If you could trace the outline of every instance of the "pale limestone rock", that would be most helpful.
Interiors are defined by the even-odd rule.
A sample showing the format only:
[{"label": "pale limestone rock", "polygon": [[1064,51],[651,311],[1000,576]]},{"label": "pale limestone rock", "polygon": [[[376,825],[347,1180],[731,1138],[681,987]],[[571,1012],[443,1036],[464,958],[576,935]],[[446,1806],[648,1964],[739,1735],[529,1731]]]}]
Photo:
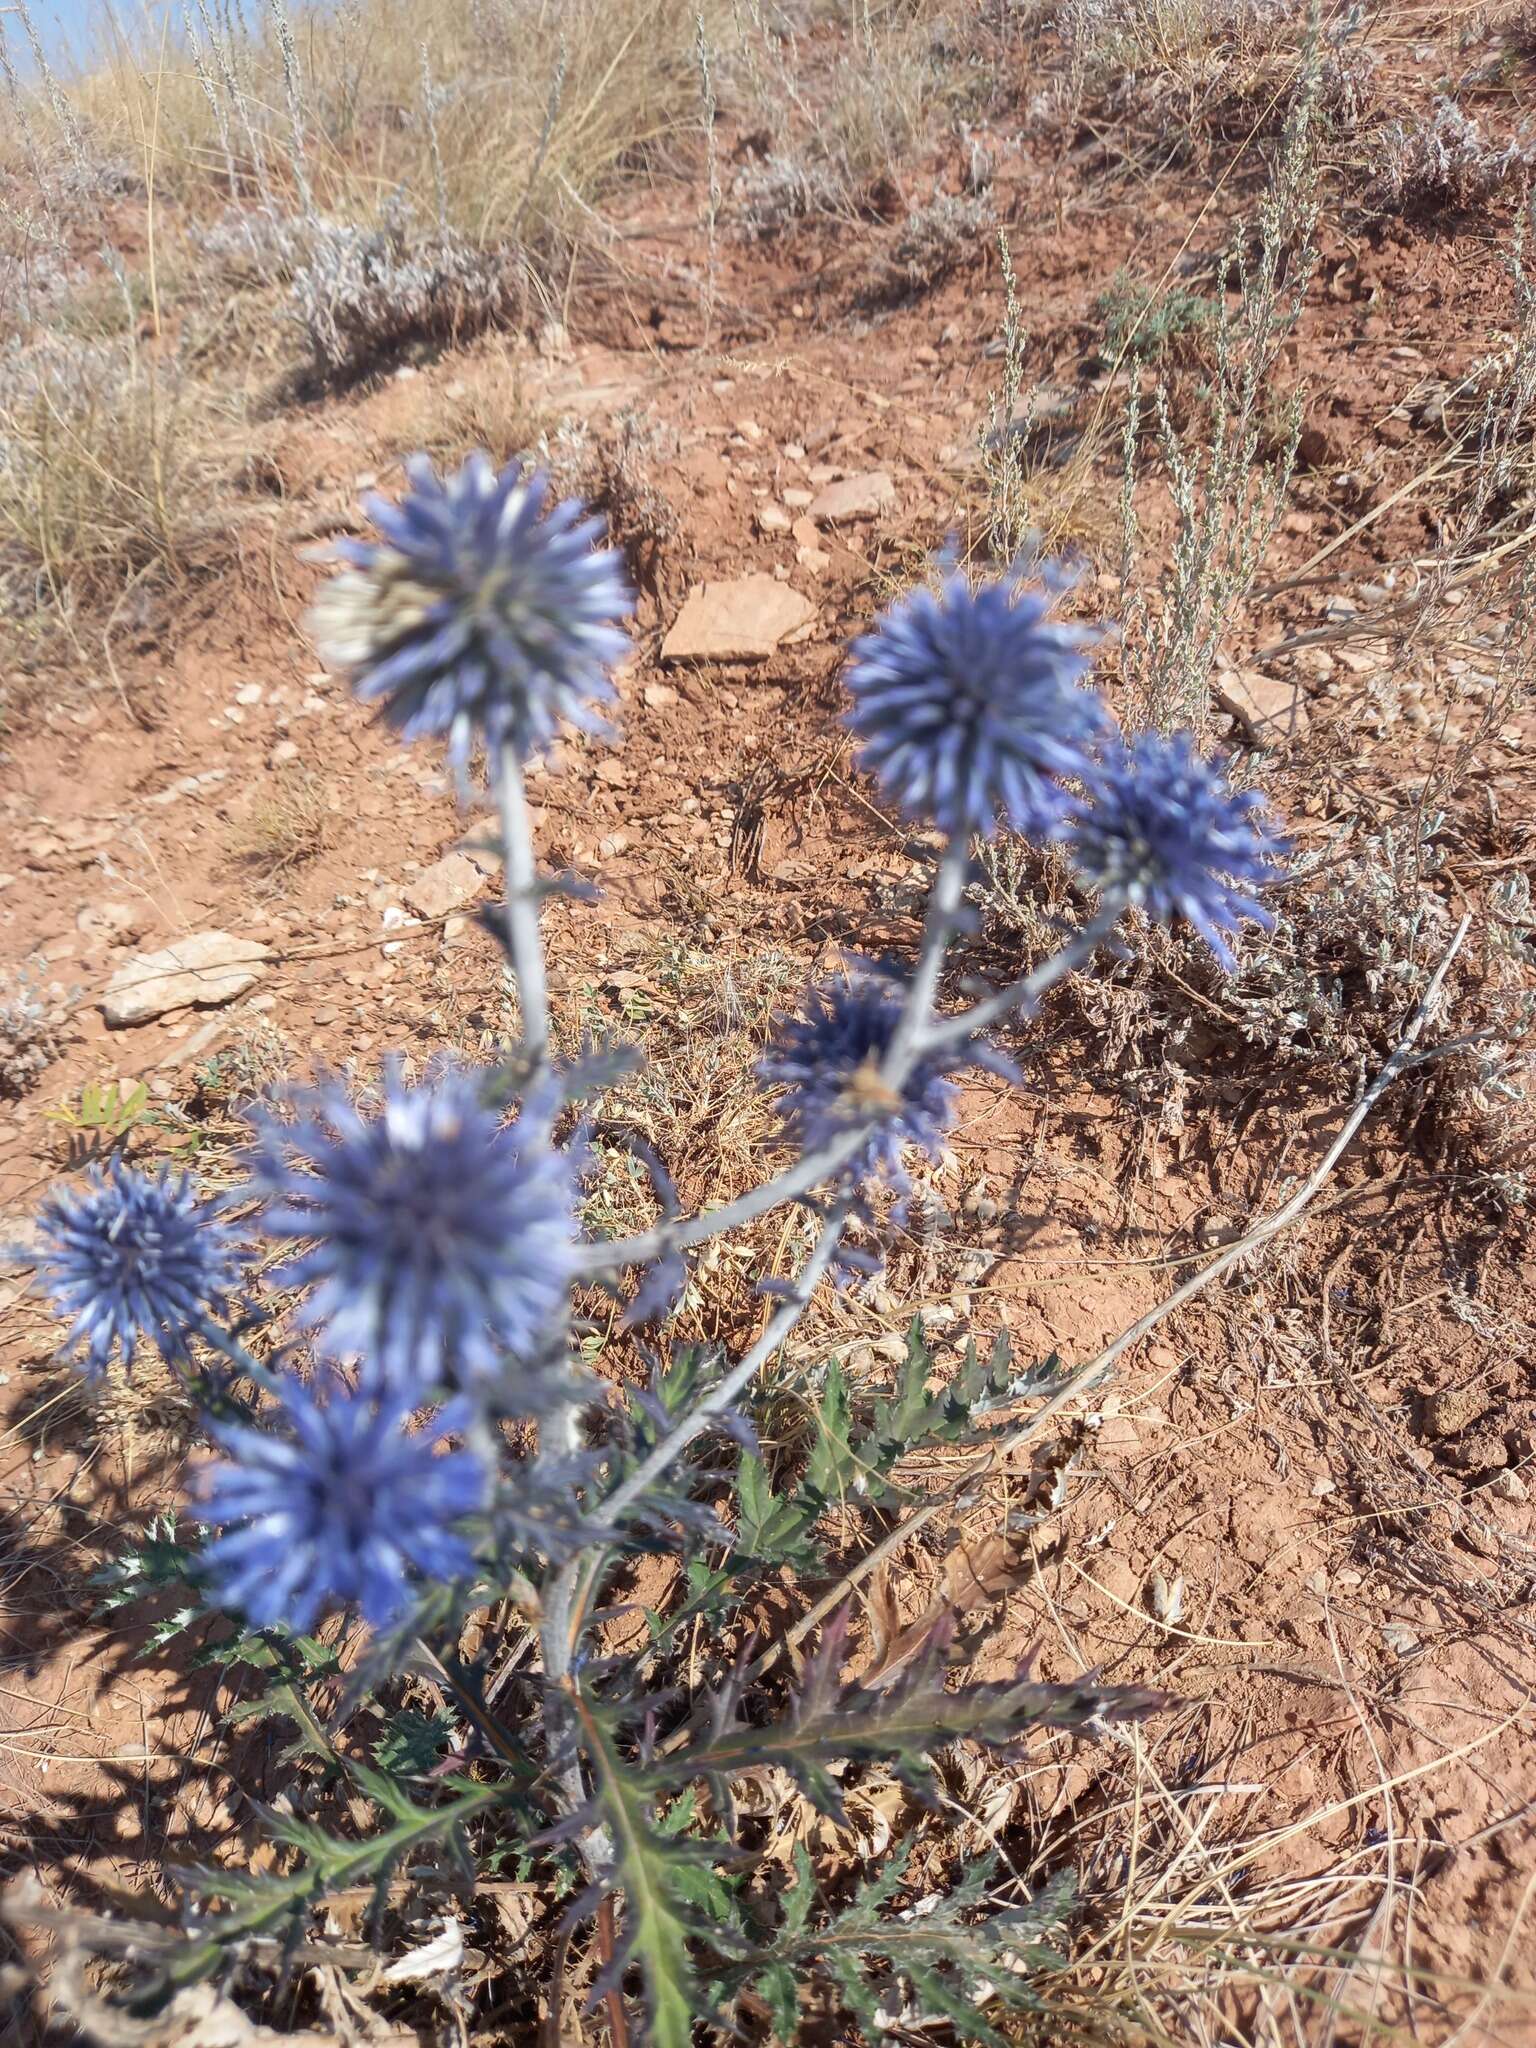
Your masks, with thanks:
[{"label": "pale limestone rock", "polygon": [[804,596],[767,574],[754,574],[737,580],[699,585],[691,591],[661,650],[665,662],[700,661],[753,661],[768,658],[787,635],[812,622],[816,609]]},{"label": "pale limestone rock", "polygon": [[194,934],[154,953],[135,955],[118,969],[107,986],[101,1005],[106,1024],[118,1028],[141,1024],[188,1007],[219,1007],[245,993],[263,974],[270,955],[266,946],[218,930]]}]

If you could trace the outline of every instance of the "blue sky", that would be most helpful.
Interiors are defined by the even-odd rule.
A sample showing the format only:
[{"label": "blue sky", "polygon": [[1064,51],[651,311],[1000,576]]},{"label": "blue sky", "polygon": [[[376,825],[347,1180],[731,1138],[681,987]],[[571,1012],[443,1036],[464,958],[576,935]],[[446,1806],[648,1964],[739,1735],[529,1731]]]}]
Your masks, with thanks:
[{"label": "blue sky", "polygon": [[[97,45],[103,18],[102,0],[26,0],[49,61],[65,71],[73,63],[86,63]],[[4,17],[7,44],[18,69],[25,76],[33,69],[30,47],[13,4],[0,0],[0,16]],[[136,0],[129,0],[118,9],[122,18],[132,20],[140,11]],[[158,16],[161,8],[152,10]]]}]

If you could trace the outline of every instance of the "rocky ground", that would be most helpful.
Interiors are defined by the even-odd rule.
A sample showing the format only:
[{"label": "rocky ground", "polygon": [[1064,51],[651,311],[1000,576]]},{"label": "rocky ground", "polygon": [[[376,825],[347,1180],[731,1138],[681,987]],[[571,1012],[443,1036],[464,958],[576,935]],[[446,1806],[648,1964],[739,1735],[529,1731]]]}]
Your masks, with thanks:
[{"label": "rocky ground", "polygon": [[[845,643],[950,534],[974,534],[985,502],[978,451],[998,381],[1004,282],[986,234],[930,290],[872,307],[869,289],[899,230],[807,220],[776,241],[717,236],[710,327],[696,287],[710,260],[688,190],[633,208],[621,274],[533,347],[495,334],[284,416],[271,434],[272,502],[237,508],[236,567],[188,595],[165,634],[46,695],[0,762],[0,961],[31,964],[66,997],[56,1057],[0,1115],[0,1213],[9,1232],[93,1141],[82,1090],[145,1087],[126,1149],[229,1179],[243,1102],[279,1074],[492,1044],[510,1015],[497,955],[473,918],[497,883],[493,837],[429,751],[397,746],[314,660],[300,621],[319,571],[307,558],[447,406],[505,423],[506,453],[533,417],[560,449],[634,447],[645,490],[621,505],[644,590],[615,749],[571,739],[532,783],[540,858],[598,881],[595,902],[556,901],[545,922],[561,1033],[614,1026],[645,1039],[659,1078],[643,1107],[690,1206],[742,1181],[764,1130],[744,1073],[768,1013],[845,947],[900,955],[913,941],[924,850],[875,807],[838,723]],[[1427,1068],[1382,1105],[1301,1224],[1158,1329],[1031,1457],[913,1537],[865,1589],[871,1644],[943,1596],[975,1627],[975,1668],[1154,1683],[1183,1703],[1124,1747],[1045,1746],[974,1790],[954,1822],[965,1845],[1004,1841],[1027,1868],[1119,1851],[1168,1873],[1128,1922],[1165,1954],[1170,1931],[1242,1926],[1358,1955],[1309,1999],[1301,1965],[1259,1983],[1226,2039],[1361,2040],[1378,2021],[1422,2042],[1536,2041],[1531,1903],[1536,1769],[1531,1273],[1526,1214],[1507,1200],[1519,1095],[1470,1130]],[[1210,726],[1294,822],[1299,851],[1343,864],[1397,837],[1438,852],[1417,960],[1430,967],[1464,910],[1475,920],[1451,983],[1450,1033],[1484,1026],[1489,990],[1511,974],[1490,892],[1530,876],[1532,702],[1506,688],[1525,517],[1503,526],[1419,615],[1471,458],[1465,390],[1514,332],[1506,212],[1439,226],[1364,219],[1343,203],[1325,214],[1320,261],[1284,370],[1308,395],[1299,472],[1257,592],[1228,632]],[[1374,1015],[1356,1063],[1255,1047],[1240,982],[1078,991],[1018,1038],[1025,1088],[978,1081],[933,1191],[940,1221],[895,1261],[882,1300],[828,1304],[806,1338],[876,1382],[902,1317],[922,1309],[943,1349],[1008,1330],[1019,1355],[1082,1362],[1302,1182],[1413,1007],[1387,976],[1347,987]],[[148,1886],[169,1835],[226,1848],[249,1825],[214,1770],[209,1686],[94,1622],[88,1580],[121,1529],[175,1496],[187,1421],[168,1388],[141,1379],[90,1403],[52,1357],[57,1335],[19,1277],[0,1283],[3,1781],[12,1853],[87,1897]],[[1033,134],[1004,107],[971,134],[1014,255],[1028,372],[1067,450],[1037,470],[1064,533],[1090,560],[1073,607],[1113,621],[1125,601],[1114,529],[1119,430],[1097,437],[1107,389],[1099,298],[1124,269],[1150,278],[1223,244],[1228,204],[1254,204],[1259,163],[1162,165],[1144,179],[1119,151]],[[958,143],[909,169],[907,199],[965,181]],[[1149,553],[1166,543],[1174,508],[1155,482],[1142,501]],[[994,953],[1027,943],[993,904],[982,943]],[[728,1337],[757,1314],[743,1285],[716,1317]],[[1103,660],[1112,700],[1130,688],[1113,644]]]}]

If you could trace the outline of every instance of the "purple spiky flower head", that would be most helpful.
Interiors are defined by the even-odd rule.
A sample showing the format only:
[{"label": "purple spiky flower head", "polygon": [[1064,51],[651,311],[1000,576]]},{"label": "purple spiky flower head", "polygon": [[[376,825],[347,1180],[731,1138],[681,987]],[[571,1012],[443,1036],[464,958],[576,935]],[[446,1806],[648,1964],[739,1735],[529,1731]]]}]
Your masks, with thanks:
[{"label": "purple spiky flower head", "polygon": [[382,1104],[366,1114],[335,1084],[298,1098],[293,1123],[261,1114],[250,1163],[252,1192],[266,1201],[259,1225],[270,1236],[307,1242],[275,1281],[310,1290],[296,1314],[321,1351],[332,1358],[357,1357],[366,1375],[422,1393],[443,1385],[516,1391],[508,1383],[508,1360],[537,1365],[560,1315],[572,1275],[574,1190],[571,1161],[550,1144],[541,1119],[528,1113],[506,1126],[473,1072],[453,1067],[419,1087],[406,1086],[393,1063],[385,1071]]},{"label": "purple spiky flower head", "polygon": [[233,1237],[210,1206],[198,1198],[186,1174],[140,1172],[114,1158],[105,1171],[93,1168],[83,1189],[58,1191],[45,1202],[39,1216],[38,1280],[59,1314],[71,1321],[66,1343],[80,1346],[85,1373],[96,1378],[119,1347],[125,1364],[131,1365],[138,1343],[147,1340],[173,1361],[186,1357],[185,1333],[211,1308],[221,1308],[237,1282],[241,1263]]},{"label": "purple spiky flower head", "polygon": [[1038,840],[1055,836],[1065,808],[1059,780],[1076,777],[1105,718],[1097,695],[1082,687],[1091,667],[1086,652],[1093,630],[1049,617],[1054,594],[1068,580],[1060,571],[1043,566],[1038,587],[1022,587],[1018,573],[973,589],[958,570],[947,575],[938,594],[922,587],[889,608],[870,633],[855,641],[846,680],[854,705],[845,722],[860,741],[857,764],[874,775],[884,796],[910,818],[930,820],[951,837],[993,836],[1001,825]]},{"label": "purple spiky flower head", "polygon": [[975,1042],[958,1051],[919,1058],[899,1091],[888,1089],[879,1073],[903,1010],[902,990],[876,976],[831,981],[809,991],[800,1014],[783,1022],[757,1067],[761,1080],[778,1090],[782,1135],[802,1153],[815,1153],[837,1142],[854,1124],[878,1115],[867,1141],[837,1176],[850,1189],[881,1181],[900,1190],[909,1185],[902,1158],[904,1148],[913,1145],[937,1160],[960,1094],[951,1076],[961,1066],[980,1064],[1011,1074],[1011,1068],[989,1047]]},{"label": "purple spiky flower head", "polygon": [[1080,878],[1110,903],[1136,905],[1158,924],[1186,919],[1225,968],[1236,964],[1228,938],[1246,920],[1269,929],[1275,920],[1254,892],[1276,881],[1287,843],[1272,826],[1257,792],[1233,794],[1218,765],[1200,757],[1188,732],[1167,737],[1149,730],[1127,743],[1117,735],[1083,777],[1085,799],[1076,805],[1068,833],[1071,856]]},{"label": "purple spiky flower head", "polygon": [[458,1526],[486,1502],[487,1474],[479,1458],[464,1449],[438,1452],[440,1441],[467,1426],[468,1404],[451,1404],[414,1435],[405,1429],[415,1398],[402,1392],[352,1391],[333,1381],[324,1400],[298,1380],[289,1380],[280,1408],[257,1424],[214,1424],[211,1434],[228,1457],[203,1468],[194,1481],[196,1519],[223,1531],[203,1551],[202,1561],[218,1599],[258,1627],[282,1626],[301,1634],[330,1605],[356,1606],[375,1629],[394,1621],[410,1605],[415,1584],[464,1578],[474,1569],[473,1555]]},{"label": "purple spiky flower head", "polygon": [[352,676],[358,697],[379,705],[403,738],[444,737],[461,770],[477,737],[493,752],[508,745],[522,761],[548,747],[562,721],[590,730],[602,727],[594,708],[614,699],[607,671],[629,648],[617,624],[634,606],[618,554],[595,546],[604,528],[578,500],[549,505],[548,480],[513,461],[498,473],[478,451],[454,474],[441,478],[427,456],[415,456],[405,465],[411,488],[398,504],[374,495],[364,501],[380,541],[341,540],[328,553],[346,565],[317,595],[308,622],[323,659]]}]

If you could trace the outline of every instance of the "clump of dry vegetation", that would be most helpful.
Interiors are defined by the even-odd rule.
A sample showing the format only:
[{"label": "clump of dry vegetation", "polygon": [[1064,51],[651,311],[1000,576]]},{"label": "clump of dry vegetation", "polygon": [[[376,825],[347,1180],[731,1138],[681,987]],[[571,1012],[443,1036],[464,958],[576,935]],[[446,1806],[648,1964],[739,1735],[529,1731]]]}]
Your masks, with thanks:
[{"label": "clump of dry vegetation", "polygon": [[991,204],[984,196],[941,194],[907,214],[890,247],[878,258],[869,294],[875,300],[893,303],[929,292],[989,242],[994,216]]},{"label": "clump of dry vegetation", "polygon": [[64,992],[58,985],[45,983],[38,974],[26,968],[0,982],[0,1100],[17,1100],[26,1095],[39,1077],[63,1050],[67,1034],[68,1008]]},{"label": "clump of dry vegetation", "polygon": [[210,501],[220,423],[212,392],[195,384],[173,347],[155,349],[131,339],[90,340],[64,334],[12,340],[0,355],[0,550],[10,611],[21,614],[50,605],[67,611],[79,603],[109,599],[145,575],[181,576],[219,517]]},{"label": "clump of dry vegetation", "polygon": [[326,850],[334,838],[334,806],[329,786],[311,768],[296,764],[275,771],[265,784],[237,833],[235,852],[246,865],[277,879]]},{"label": "clump of dry vegetation", "polygon": [[1516,138],[1500,145],[1485,139],[1479,124],[1450,98],[1437,95],[1430,117],[1392,123],[1383,137],[1384,162],[1379,184],[1384,204],[1396,212],[1432,216],[1445,210],[1460,212],[1472,210],[1528,182],[1536,165],[1536,150]]},{"label": "clump of dry vegetation", "polygon": [[1059,0],[1053,22],[1067,50],[1070,76],[1069,101],[1088,99],[1118,118],[1151,151],[1170,163],[1198,159],[1215,142],[1244,145],[1281,132],[1301,91],[1310,95],[1331,132],[1348,132],[1360,124],[1373,102],[1374,63],[1369,50],[1357,37],[1355,17],[1347,16],[1311,48],[1305,8],[1298,0]]},{"label": "clump of dry vegetation", "polygon": [[[537,323],[579,267],[606,259],[597,201],[665,164],[699,119],[692,55],[701,17],[691,0],[647,0],[622,11],[595,0],[511,0],[495,9],[460,0],[407,10],[388,1],[291,18],[282,0],[248,15],[192,10],[149,59],[119,36],[98,68],[67,88],[43,65],[36,93],[8,86],[17,118],[3,151],[21,195],[0,256],[12,284],[0,378],[0,577],[7,635],[18,654],[47,618],[110,614],[128,588],[181,584],[227,519],[216,501],[228,443],[240,415],[298,372],[351,380],[387,366],[410,343],[452,344],[491,324]],[[112,209],[135,186],[150,228],[126,239]]]},{"label": "clump of dry vegetation", "polygon": [[358,376],[375,368],[410,341],[460,341],[508,313],[518,298],[513,272],[502,255],[478,248],[450,228],[425,229],[405,204],[394,204],[376,229],[328,225],[315,231],[307,259],[292,279],[295,307],[319,368],[334,376]]},{"label": "clump of dry vegetation", "polygon": [[840,193],[836,182],[824,166],[775,153],[743,165],[734,176],[730,195],[740,229],[750,240],[767,241],[781,236],[793,223],[820,214],[831,214],[837,209]]}]

